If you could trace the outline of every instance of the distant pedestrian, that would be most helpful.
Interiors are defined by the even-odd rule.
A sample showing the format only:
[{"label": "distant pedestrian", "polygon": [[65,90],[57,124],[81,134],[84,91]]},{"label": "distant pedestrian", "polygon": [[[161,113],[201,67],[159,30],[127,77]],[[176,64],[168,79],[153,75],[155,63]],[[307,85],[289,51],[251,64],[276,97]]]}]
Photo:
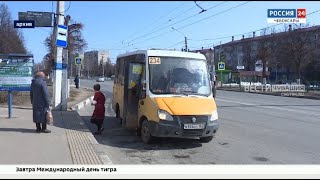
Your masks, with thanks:
[{"label": "distant pedestrian", "polygon": [[79,89],[79,75],[76,75],[75,79],[74,80],[75,84],[77,89]]},{"label": "distant pedestrian", "polygon": [[103,126],[103,124],[105,116],[105,102],[106,100],[104,95],[100,90],[100,86],[99,84],[95,84],[93,87],[93,88],[95,92],[92,104],[93,106],[94,104],[95,108],[91,118],[91,123],[96,124],[97,128],[97,132],[93,133],[97,135],[101,134],[104,129]]},{"label": "distant pedestrian", "polygon": [[30,98],[31,100],[33,112],[33,122],[36,123],[36,132],[41,133],[39,132],[50,133],[51,131],[47,129],[47,123],[46,114],[50,109],[51,111],[51,102],[49,94],[47,85],[45,81],[45,75],[42,71],[38,71],[36,75],[31,84]]}]

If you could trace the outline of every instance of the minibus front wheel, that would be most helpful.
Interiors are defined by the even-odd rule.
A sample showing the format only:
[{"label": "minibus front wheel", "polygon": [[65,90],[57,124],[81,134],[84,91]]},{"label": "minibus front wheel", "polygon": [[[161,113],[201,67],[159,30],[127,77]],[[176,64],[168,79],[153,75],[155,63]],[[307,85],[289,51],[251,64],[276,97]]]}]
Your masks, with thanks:
[{"label": "minibus front wheel", "polygon": [[150,144],[153,140],[154,139],[152,135],[151,134],[150,128],[150,124],[148,120],[143,120],[141,128],[141,137],[142,141],[146,144]]}]

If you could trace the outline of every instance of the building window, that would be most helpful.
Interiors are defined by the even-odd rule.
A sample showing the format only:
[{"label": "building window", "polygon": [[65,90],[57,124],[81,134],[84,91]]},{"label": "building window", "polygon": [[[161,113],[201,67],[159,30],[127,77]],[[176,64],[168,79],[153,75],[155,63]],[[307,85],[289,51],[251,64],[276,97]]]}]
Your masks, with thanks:
[{"label": "building window", "polygon": [[314,36],[316,41],[318,38],[318,34],[314,34],[316,35]]}]

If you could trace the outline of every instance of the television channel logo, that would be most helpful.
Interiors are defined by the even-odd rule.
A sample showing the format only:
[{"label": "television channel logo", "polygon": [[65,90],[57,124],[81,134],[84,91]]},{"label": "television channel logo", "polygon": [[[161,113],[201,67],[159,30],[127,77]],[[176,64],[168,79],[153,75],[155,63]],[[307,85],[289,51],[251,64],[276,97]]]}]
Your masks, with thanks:
[{"label": "television channel logo", "polygon": [[306,9],[302,9],[302,8],[300,9],[268,9],[267,11],[268,15],[267,13],[268,20],[267,18],[268,23],[306,23]]}]

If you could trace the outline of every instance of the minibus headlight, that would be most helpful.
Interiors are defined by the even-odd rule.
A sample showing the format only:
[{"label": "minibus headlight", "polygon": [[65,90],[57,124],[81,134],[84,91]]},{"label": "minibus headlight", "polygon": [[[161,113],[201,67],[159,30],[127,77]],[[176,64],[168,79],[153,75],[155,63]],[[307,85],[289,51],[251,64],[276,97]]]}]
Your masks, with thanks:
[{"label": "minibus headlight", "polygon": [[162,110],[158,110],[158,115],[159,119],[164,120],[173,121],[173,117],[166,111]]},{"label": "minibus headlight", "polygon": [[214,121],[218,120],[218,114],[217,110],[214,110],[210,117],[210,121]]}]

